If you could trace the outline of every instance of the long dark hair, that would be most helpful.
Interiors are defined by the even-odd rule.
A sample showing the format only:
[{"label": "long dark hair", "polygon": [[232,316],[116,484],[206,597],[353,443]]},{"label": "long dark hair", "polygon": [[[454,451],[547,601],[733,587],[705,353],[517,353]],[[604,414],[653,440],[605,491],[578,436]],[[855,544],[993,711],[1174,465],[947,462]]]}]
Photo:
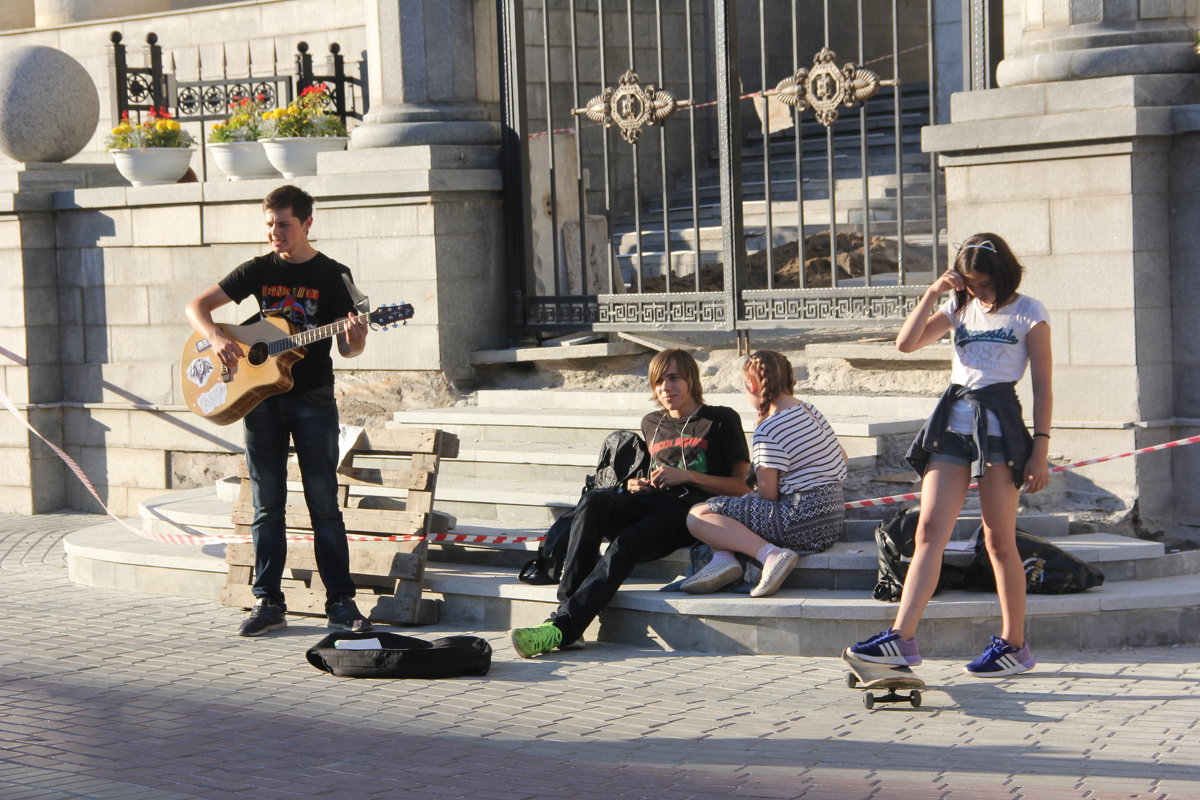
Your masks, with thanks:
[{"label": "long dark hair", "polygon": [[[1003,238],[993,233],[978,233],[967,238],[960,246],[953,265],[955,270],[964,276],[976,272],[991,277],[996,299],[988,313],[993,313],[1009,303],[1015,296],[1021,280],[1023,268]],[[958,314],[962,315],[969,298],[966,288],[955,292]]]}]

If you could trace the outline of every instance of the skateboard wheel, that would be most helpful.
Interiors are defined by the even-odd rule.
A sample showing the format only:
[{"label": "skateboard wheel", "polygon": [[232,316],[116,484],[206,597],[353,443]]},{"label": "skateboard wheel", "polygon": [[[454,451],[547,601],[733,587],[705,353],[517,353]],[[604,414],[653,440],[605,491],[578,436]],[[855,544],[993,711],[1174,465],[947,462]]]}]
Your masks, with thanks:
[{"label": "skateboard wheel", "polygon": [[920,691],[915,689],[910,692],[909,701],[913,708],[917,708],[921,706],[922,696]]},{"label": "skateboard wheel", "polygon": [[858,683],[857,677],[852,673],[847,673],[846,678],[847,686],[852,689],[857,687]]},{"label": "skateboard wheel", "polygon": [[863,696],[863,701],[865,708],[869,710],[872,709],[875,703],[875,696],[870,692],[866,692]]}]

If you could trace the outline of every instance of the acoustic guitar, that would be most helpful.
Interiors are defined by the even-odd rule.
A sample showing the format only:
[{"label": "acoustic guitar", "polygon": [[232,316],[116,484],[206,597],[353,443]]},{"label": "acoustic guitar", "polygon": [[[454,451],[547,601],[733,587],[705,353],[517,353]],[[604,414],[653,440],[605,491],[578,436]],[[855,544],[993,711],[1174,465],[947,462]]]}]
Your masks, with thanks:
[{"label": "acoustic guitar", "polygon": [[[224,332],[242,345],[245,354],[233,370],[224,370],[208,339],[194,332],[184,345],[181,361],[181,384],[186,403],[193,412],[216,424],[225,425],[240,419],[267,397],[288,391],[293,387],[292,366],[306,354],[305,345],[340,334],[348,327],[349,320],[345,319],[304,331],[297,331],[284,317],[266,316],[262,320],[242,325],[218,324]],[[395,327],[414,316],[411,304],[402,303],[381,306],[367,316],[371,325]]]}]

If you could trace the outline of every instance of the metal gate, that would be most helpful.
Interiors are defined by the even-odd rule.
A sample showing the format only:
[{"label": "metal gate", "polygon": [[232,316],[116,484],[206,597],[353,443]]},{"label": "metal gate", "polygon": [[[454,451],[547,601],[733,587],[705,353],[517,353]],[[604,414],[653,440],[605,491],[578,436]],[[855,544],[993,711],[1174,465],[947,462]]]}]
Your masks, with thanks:
[{"label": "metal gate", "polygon": [[934,0],[611,0],[499,0],[508,257],[516,317],[526,330],[737,330],[902,317],[943,266],[943,190],[934,161],[920,150],[920,128],[938,118]]}]

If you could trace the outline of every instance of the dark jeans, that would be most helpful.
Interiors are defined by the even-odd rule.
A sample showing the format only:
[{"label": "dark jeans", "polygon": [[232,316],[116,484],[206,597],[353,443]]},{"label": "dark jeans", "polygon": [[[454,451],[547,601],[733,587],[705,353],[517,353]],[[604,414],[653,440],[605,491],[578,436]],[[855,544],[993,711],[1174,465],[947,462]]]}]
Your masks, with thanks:
[{"label": "dark jeans", "polygon": [[[558,589],[559,607],[550,619],[563,631],[563,644],[575,641],[609,602],[637,564],[656,560],[695,542],[685,526],[690,505],[669,495],[654,493],[631,493],[613,490],[594,490],[585,494],[577,507],[570,533],[570,539]],[[610,543],[603,556],[598,555],[601,543],[606,536]]]},{"label": "dark jeans", "polygon": [[349,557],[345,526],[338,500],[336,473],[338,454],[338,411],[331,393],[310,394],[291,392],[267,398],[244,417],[246,453],[255,510],[252,526],[255,555],[254,596],[280,603],[284,600],[281,584],[287,549],[285,526],[286,479],[289,437],[293,441],[301,470],[304,495],[313,527],[316,562],[329,599],[339,595],[354,596],[355,589],[349,570]]}]

